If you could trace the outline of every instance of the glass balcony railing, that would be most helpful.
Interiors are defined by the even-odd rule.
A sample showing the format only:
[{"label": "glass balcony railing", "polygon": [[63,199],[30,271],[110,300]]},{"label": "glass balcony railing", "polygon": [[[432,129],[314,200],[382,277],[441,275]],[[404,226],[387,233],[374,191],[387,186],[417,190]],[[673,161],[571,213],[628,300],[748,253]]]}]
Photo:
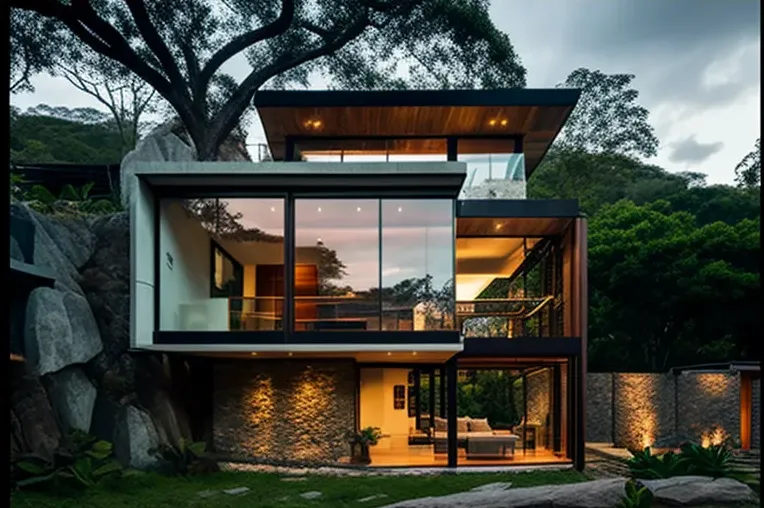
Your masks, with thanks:
[{"label": "glass balcony railing", "polygon": [[228,298],[229,330],[234,331],[274,331],[283,329],[283,309],[284,301],[283,297],[268,296],[264,297],[234,297]]}]

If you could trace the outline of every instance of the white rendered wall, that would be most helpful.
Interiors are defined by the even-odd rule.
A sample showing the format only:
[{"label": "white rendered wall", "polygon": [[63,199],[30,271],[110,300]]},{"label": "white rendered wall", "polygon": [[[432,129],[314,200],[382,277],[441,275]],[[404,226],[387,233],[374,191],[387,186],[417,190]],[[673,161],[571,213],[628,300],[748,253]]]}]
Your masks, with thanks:
[{"label": "white rendered wall", "polygon": [[131,346],[136,347],[150,346],[153,342],[154,320],[154,292],[155,288],[154,273],[155,226],[154,196],[149,186],[143,181],[134,177],[134,191],[130,197],[130,226],[131,302],[130,325]]},{"label": "white rendered wall", "polygon": [[392,448],[401,448],[407,446],[410,429],[410,420],[408,416],[408,400],[404,409],[394,409],[394,385],[404,385],[407,394],[409,369],[387,368],[362,368],[361,372],[360,385],[360,427],[379,427],[382,433],[386,436],[379,441],[377,447],[383,449]]},{"label": "white rendered wall", "polygon": [[167,200],[160,203],[160,250],[159,254],[160,272],[160,330],[165,331],[192,330],[190,331],[228,330],[228,300],[224,298],[210,298],[211,238],[198,221],[188,216],[180,202]]}]

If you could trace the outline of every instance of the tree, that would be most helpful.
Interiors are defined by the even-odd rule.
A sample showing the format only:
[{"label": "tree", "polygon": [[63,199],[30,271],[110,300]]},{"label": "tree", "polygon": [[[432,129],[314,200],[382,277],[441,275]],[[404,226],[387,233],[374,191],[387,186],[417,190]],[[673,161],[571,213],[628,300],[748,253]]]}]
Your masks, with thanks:
[{"label": "tree", "polygon": [[29,80],[32,76],[52,67],[56,58],[55,48],[59,41],[57,24],[54,20],[41,17],[32,12],[12,9],[11,13],[10,48],[10,76],[9,90],[12,95],[24,91],[35,91]]},{"label": "tree", "polygon": [[[282,87],[292,84],[307,86],[312,72],[323,72],[337,87],[369,89],[396,86],[459,86],[512,87],[525,85],[525,70],[519,62],[507,35],[498,30],[490,20],[488,0],[340,0],[335,2],[282,0],[223,0],[167,0],[159,2],[104,0],[96,3],[74,0],[69,4],[54,0],[11,0],[11,6],[57,20],[73,40],[118,63],[151,86],[175,110],[194,142],[199,160],[214,160],[219,146],[239,122],[256,91],[266,85]],[[232,80],[220,71],[225,63],[244,52],[253,69],[235,88],[225,89]],[[212,100],[217,90],[226,98],[218,105]],[[410,77],[409,82],[395,77],[399,71]]]},{"label": "tree", "polygon": [[592,153],[607,153],[631,156],[654,157],[657,153],[659,142],[648,119],[649,113],[647,109],[637,103],[638,91],[630,87],[635,75],[619,74],[607,75],[599,71],[580,68],[572,72],[563,83],[557,86],[569,88],[579,88],[582,92],[578,103],[555,144],[555,146],[582,149]]},{"label": "tree", "polygon": [[743,220],[733,225],[716,222],[698,227],[694,216],[685,212],[666,212],[669,203],[661,201],[641,206],[627,201],[604,207],[590,222],[589,255],[590,297],[590,330],[589,363],[591,370],[610,370],[617,364],[623,370],[660,372],[679,364],[716,362],[754,358],[760,325],[759,218]]},{"label": "tree", "polygon": [[760,186],[761,182],[760,145],[760,138],[756,140],[755,148],[742,159],[735,168],[736,182],[740,187],[752,188]]}]

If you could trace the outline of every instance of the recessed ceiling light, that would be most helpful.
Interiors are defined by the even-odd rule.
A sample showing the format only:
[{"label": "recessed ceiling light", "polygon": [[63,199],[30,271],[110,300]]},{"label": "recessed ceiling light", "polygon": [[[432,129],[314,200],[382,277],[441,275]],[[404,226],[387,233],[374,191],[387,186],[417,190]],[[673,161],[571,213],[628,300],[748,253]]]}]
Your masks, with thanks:
[{"label": "recessed ceiling light", "polygon": [[398,212],[402,212],[402,207],[398,207]]},{"label": "recessed ceiling light", "polygon": [[495,229],[498,230],[502,228],[502,224],[498,223],[500,224],[496,224],[495,227]]},{"label": "recessed ceiling light", "polygon": [[508,120],[507,119],[503,119],[501,122],[502,127],[503,126],[506,126],[508,124]]},{"label": "recessed ceiling light", "polygon": [[387,356],[391,356],[393,354],[391,352],[387,352]]},{"label": "recessed ceiling light", "polygon": [[293,356],[293,352],[288,352],[288,356],[291,356],[289,357]]},{"label": "recessed ceiling light", "polygon": [[497,122],[495,119],[491,119],[490,121],[489,119],[489,125],[491,126],[495,126]]},{"label": "recessed ceiling light", "polygon": [[357,207],[357,212],[360,212],[361,211],[361,207]]},{"label": "recessed ceiling light", "polygon": [[275,207],[272,207],[270,208],[271,212],[275,212]]},{"label": "recessed ceiling light", "polygon": [[411,353],[413,354],[411,355],[416,356],[417,354],[417,352],[415,351]]},{"label": "recessed ceiling light", "polygon": [[317,238],[317,242],[320,242],[318,243],[322,242],[322,240],[319,236],[319,238]]},{"label": "recessed ceiling light", "polygon": [[320,208],[319,206],[317,209],[318,212],[321,212],[322,210],[321,206]]},{"label": "recessed ceiling light", "polygon": [[257,356],[258,353],[256,352],[251,352],[251,356]]}]

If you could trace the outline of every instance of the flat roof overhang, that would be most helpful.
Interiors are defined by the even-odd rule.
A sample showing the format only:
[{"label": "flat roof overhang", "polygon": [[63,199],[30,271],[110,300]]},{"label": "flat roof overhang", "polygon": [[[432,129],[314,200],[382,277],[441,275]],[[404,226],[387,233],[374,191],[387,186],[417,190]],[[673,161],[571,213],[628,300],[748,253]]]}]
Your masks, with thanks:
[{"label": "flat roof overhang", "polygon": [[459,162],[409,162],[333,163],[233,162],[171,162],[151,163],[147,162],[138,167],[135,174],[157,189],[162,197],[180,197],[188,195],[226,197],[244,196],[256,193],[285,191],[345,195],[368,192],[378,195],[395,194],[456,199],[466,176],[466,164]]},{"label": "flat roof overhang", "polygon": [[[274,159],[281,160],[285,157],[287,138],[309,140],[315,149],[317,140],[388,139],[466,137],[495,138],[495,147],[482,145],[481,153],[507,153],[507,138],[522,138],[526,164],[526,175],[530,176],[541,161],[578,101],[581,92],[577,89],[526,89],[516,88],[485,90],[399,90],[377,91],[280,91],[264,90],[256,93],[252,101],[258,112]],[[320,120],[320,130],[310,126],[313,120]]]},{"label": "flat roof overhang", "polygon": [[582,216],[577,200],[529,200],[458,200],[456,210],[456,230],[457,238],[495,237],[504,238],[509,236],[518,237],[537,237],[554,236],[564,233],[570,226],[573,220]]}]

